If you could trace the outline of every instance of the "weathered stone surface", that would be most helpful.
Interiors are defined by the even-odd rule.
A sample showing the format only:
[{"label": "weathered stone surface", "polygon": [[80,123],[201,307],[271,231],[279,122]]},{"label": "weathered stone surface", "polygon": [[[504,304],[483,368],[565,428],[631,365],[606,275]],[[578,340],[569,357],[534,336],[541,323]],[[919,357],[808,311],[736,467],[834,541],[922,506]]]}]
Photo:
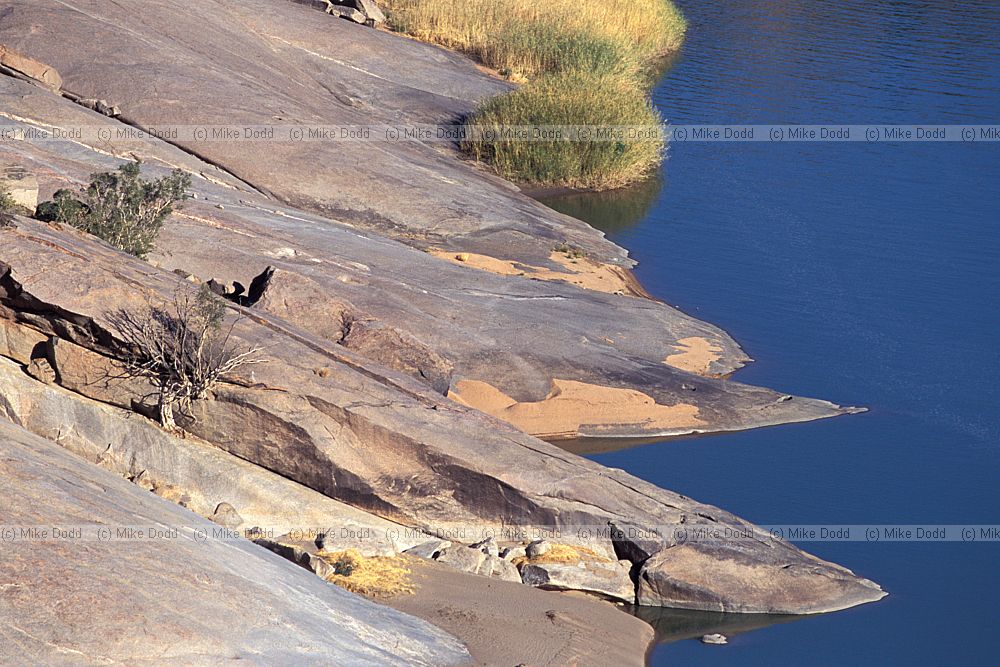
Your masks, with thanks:
[{"label": "weathered stone surface", "polygon": [[[435,560],[448,565],[461,571],[476,574],[480,574],[484,564],[488,556],[480,550],[471,548],[466,545],[459,544],[455,544],[441,552]],[[492,565],[490,565],[487,574],[492,571]]]},{"label": "weathered stone surface", "polygon": [[26,368],[26,372],[35,379],[46,384],[51,384],[55,382],[57,376],[48,361],[44,358],[31,359]]},{"label": "weathered stone surface", "polygon": [[245,540],[195,539],[196,530],[211,531],[216,526],[76,457],[55,444],[6,422],[0,422],[3,456],[0,465],[0,502],[7,527],[87,526],[93,532],[99,527],[144,526],[178,530],[176,538],[106,541],[75,539],[5,541],[0,569],[0,642],[8,651],[0,660],[8,664],[213,663],[236,660],[274,664],[365,664],[432,665],[468,663],[469,655],[457,640],[425,622],[375,604],[337,588]]},{"label": "weathered stone surface", "polygon": [[[665,435],[738,429],[845,414],[846,410],[826,402],[804,399],[782,402],[780,393],[693,374],[663,362],[677,355],[682,341],[699,341],[708,351],[703,372],[716,376],[737,370],[748,358],[727,334],[658,302],[583,289],[568,283],[478,271],[414,249],[455,248],[564,272],[550,256],[560,243],[582,248],[595,263],[622,271],[629,264],[624,252],[581,223],[552,212],[454,158],[445,147],[405,141],[371,150],[368,142],[268,142],[268,160],[259,160],[259,144],[252,142],[178,142],[180,146],[221,164],[229,173],[158,141],[127,138],[95,143],[94,151],[71,141],[2,146],[20,162],[44,165],[38,175],[43,193],[77,184],[95,171],[118,166],[106,153],[141,156],[151,165],[179,165],[196,174],[195,198],[164,232],[154,262],[227,283],[246,281],[269,265],[312,280],[323,300],[352,304],[380,337],[363,349],[441,389],[447,376],[457,391],[465,381],[484,383],[526,410],[544,409],[557,380],[570,378],[614,395],[603,400],[611,419],[591,423],[581,413],[547,436]],[[269,123],[279,116],[333,124],[433,122],[467,111],[475,99],[505,89],[455,55],[376,31],[360,31],[335,21],[297,21],[295,12],[313,13],[292,3],[244,3],[206,8],[196,26],[179,1],[141,7],[101,5],[82,17],[69,7],[45,8],[15,2],[0,28],[0,40],[6,32],[74,63],[73,89],[118,102],[123,120],[133,124]],[[123,127],[117,122],[11,79],[0,83],[0,97],[11,114],[37,125]],[[77,50],[61,53],[62,31],[101,30],[119,21],[129,29],[108,36],[105,46],[147,65],[151,80],[125,87],[116,71],[90,67]],[[654,406],[680,409],[680,419],[656,422],[644,411],[624,418],[617,397],[631,394]],[[283,75],[265,77],[245,64],[255,57]],[[292,310],[287,321],[307,328],[318,321]],[[278,203],[263,192],[321,213],[317,216]],[[414,358],[408,341],[417,341],[432,363]],[[293,83],[307,70],[321,90]],[[163,22],[150,40],[135,37]],[[407,247],[372,235],[391,236]],[[537,423],[552,424],[547,411]],[[233,61],[235,50],[248,55]]]},{"label": "weathered stone surface", "polygon": [[526,549],[522,546],[509,546],[500,551],[500,557],[506,561],[511,561],[516,558],[521,558],[526,557]]},{"label": "weathered stone surface", "polygon": [[391,555],[422,541],[419,531],[409,531],[413,536],[408,538],[399,525],[331,499],[301,485],[191,438],[178,439],[137,415],[89,400],[58,387],[45,386],[29,378],[13,363],[0,358],[0,419],[8,419],[35,433],[55,441],[76,454],[160,496],[172,495],[175,503],[187,495],[186,507],[207,518],[218,514],[219,506],[230,505],[243,521],[241,530],[256,528],[268,535],[327,533],[347,537],[367,531],[368,537],[354,540],[352,546],[365,555]]},{"label": "weathered stone surface", "polygon": [[300,326],[319,337],[332,341],[358,352],[372,360],[421,380],[442,394],[446,394],[451,383],[452,365],[428,346],[406,333],[378,322],[377,318],[349,303],[332,298],[329,292],[313,279],[293,272],[269,267],[251,282],[247,302],[257,309],[268,312]]},{"label": "weathered stone surface", "polygon": [[334,5],[330,5],[326,11],[332,15],[352,21],[359,24],[363,24],[366,22],[367,18],[363,12],[351,7]]},{"label": "weathered stone surface", "polygon": [[222,502],[216,508],[214,513],[209,519],[213,522],[232,530],[239,528],[245,522],[239,514],[237,510],[230,504],[226,502]]},{"label": "weathered stone surface", "polygon": [[16,205],[24,208],[30,213],[34,212],[38,202],[38,184],[37,179],[34,175],[21,165],[11,165],[0,168],[0,190],[5,190]]},{"label": "weathered stone surface", "polygon": [[433,539],[406,550],[405,553],[427,559],[436,559],[439,555],[452,546],[452,542],[447,540]]},{"label": "weathered stone surface", "polygon": [[[256,380],[245,378],[217,387],[213,399],[195,403],[196,422],[185,424],[192,433],[224,449],[333,497],[394,521],[435,531],[527,525],[554,527],[631,525],[659,543],[656,552],[671,552],[676,542],[668,528],[679,525],[742,528],[750,525],[725,512],[568,453],[447,400],[407,376],[391,372],[338,345],[321,340],[266,313],[251,312],[233,328],[236,341],[268,349],[273,361],[255,368]],[[0,229],[0,301],[7,315],[102,354],[113,354],[116,344],[104,305],[110,300],[118,307],[144,307],[149,299],[169,299],[184,282],[180,277],[121,254],[79,233],[18,218],[17,228]],[[754,571],[755,588],[722,577],[717,590],[723,608],[756,611],[819,612],[877,599],[885,595],[876,585],[812,557],[779,540],[768,538],[740,544],[742,558]],[[725,569],[733,556],[727,545],[699,545],[700,572]],[[598,531],[585,544],[601,554],[615,551],[615,544]],[[645,567],[650,582],[664,569],[674,576],[668,556]],[[781,570],[796,572],[796,586],[784,586]],[[718,600],[692,599],[691,604],[719,609]],[[693,571],[682,580],[702,582],[702,575]],[[329,368],[325,377],[314,372],[316,368]],[[41,274],[31,267],[48,266]]]},{"label": "weathered stone surface", "polygon": [[850,607],[875,596],[880,597],[885,594],[872,582],[859,579],[849,570],[820,561],[799,560],[790,563],[784,549],[773,549],[770,553],[750,548],[744,543],[718,543],[709,544],[698,543],[677,545],[659,552],[646,561],[641,570],[638,591],[638,603],[644,605],[731,612],[798,614],[816,611],[807,604],[800,604],[805,598],[821,597],[830,601],[829,611]]},{"label": "weathered stone surface", "polygon": [[629,577],[629,570],[616,562],[604,562],[588,559],[577,563],[525,563],[520,570],[522,581],[527,584],[542,588],[557,590],[581,590],[613,600],[634,604],[636,600],[635,586]]},{"label": "weathered stone surface", "polygon": [[518,582],[522,582],[522,578],[519,571],[513,564],[508,561],[492,555],[488,555],[484,562],[484,567],[480,569],[480,574],[485,574],[486,565],[490,568],[489,576],[506,581]]},{"label": "weathered stone surface", "polygon": [[374,24],[380,24],[385,22],[386,18],[384,14],[377,5],[375,0],[338,0],[338,2],[352,6],[363,12],[367,20]]},{"label": "weathered stone surface", "polygon": [[0,68],[7,68],[17,74],[21,75],[30,80],[38,82],[53,90],[58,90],[62,84],[62,80],[58,72],[52,67],[36,60],[3,44],[0,44]]},{"label": "weathered stone surface", "polygon": [[551,544],[545,540],[534,540],[525,547],[525,553],[528,558],[538,558],[548,553],[551,548]]},{"label": "weathered stone surface", "polygon": [[499,550],[495,540],[492,536],[491,536],[479,542],[469,545],[470,548],[477,549],[490,556],[498,556]]},{"label": "weathered stone surface", "polygon": [[[873,596],[883,597],[884,593],[876,584],[865,579],[859,580],[850,570],[822,562],[811,563],[807,560],[788,563],[786,555],[777,549],[771,554],[747,548],[743,545],[718,542],[709,549],[702,545],[682,544],[661,551],[645,562],[639,576],[638,602],[643,605],[730,612],[789,614],[812,613],[808,605],[799,604],[805,598],[822,597],[837,602],[829,611],[851,607]],[[713,556],[706,561],[706,550]]]}]

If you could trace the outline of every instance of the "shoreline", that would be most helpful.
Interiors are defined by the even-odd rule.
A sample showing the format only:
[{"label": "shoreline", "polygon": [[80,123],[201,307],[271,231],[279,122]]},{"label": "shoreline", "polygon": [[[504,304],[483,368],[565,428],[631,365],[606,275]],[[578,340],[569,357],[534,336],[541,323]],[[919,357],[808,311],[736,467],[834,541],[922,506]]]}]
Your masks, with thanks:
[{"label": "shoreline", "polygon": [[[212,279],[229,296],[247,284],[253,289],[228,307],[239,342],[268,350],[269,361],[198,401],[183,428],[213,453],[301,486],[300,492],[349,506],[356,522],[404,527],[427,542],[378,544],[394,553],[424,546],[430,558],[479,559],[471,570],[490,588],[494,571],[518,579],[516,596],[536,585],[587,590],[646,605],[810,614],[871,602],[885,595],[876,584],[773,537],[748,544],[680,544],[671,529],[679,525],[748,527],[732,514],[568,453],[528,434],[626,436],[676,429],[729,430],[841,415],[850,409],[718,379],[749,360],[726,332],[640,294],[625,251],[582,222],[553,212],[496,178],[476,173],[450,153],[419,145],[280,145],[239,144],[173,145],[148,137],[93,146],[71,142],[1,145],[0,156],[32,164],[42,198],[139,154],[150,177],[176,166],[195,175],[194,198],[164,228],[150,262],[141,262],[76,231],[21,218],[0,231],[0,354],[14,360],[14,370],[0,386],[8,411],[41,435],[52,435],[44,401],[75,428],[70,443],[109,459],[129,426],[159,444],[163,434],[136,412],[130,387],[102,387],[91,380],[114,362],[116,339],[107,304],[133,309]],[[67,76],[67,87],[112,99],[125,120],[104,116],[23,81],[0,80],[0,94],[19,123],[62,127],[83,124],[162,126],[203,115],[252,124],[273,115],[334,120],[390,116],[404,109],[417,119],[438,119],[499,90],[463,57],[344,22],[307,22],[308,8],[287,3],[263,17],[251,3],[209,8],[195,21],[178,0],[150,7],[141,22],[116,3],[92,18],[65,7],[21,13],[0,35]],[[543,526],[567,533],[580,524],[604,529],[564,543],[590,580],[558,580],[575,572],[573,561],[496,563],[500,554],[472,539],[439,548],[436,536],[467,528],[470,535],[522,526]],[[135,454],[129,476],[220,520],[254,514],[236,490],[185,476],[188,466],[159,465],[157,474],[183,477],[156,481]],[[89,55],[67,47],[81,31],[101,32],[96,23],[123,26],[99,46],[131,54],[140,66],[155,63],[156,105],[135,85],[80,65]],[[245,56],[266,59],[272,69],[262,75],[242,70]],[[473,257],[501,262],[499,272],[469,267]],[[85,412],[90,400],[122,411]],[[286,525],[304,514],[300,508],[284,508]],[[512,428],[490,412],[502,412],[525,428]],[[199,70],[182,69],[197,49]],[[294,75],[310,70],[315,90]],[[42,27],[31,33],[17,31],[25,22]],[[253,92],[254,108],[239,105]],[[181,32],[186,40],[159,39]]]}]

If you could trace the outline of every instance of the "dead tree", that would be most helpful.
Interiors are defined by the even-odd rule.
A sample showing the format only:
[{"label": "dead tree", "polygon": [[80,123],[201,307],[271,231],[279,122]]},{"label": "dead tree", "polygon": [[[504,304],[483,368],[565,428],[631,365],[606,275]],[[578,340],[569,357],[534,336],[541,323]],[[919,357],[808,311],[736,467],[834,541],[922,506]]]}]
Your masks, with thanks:
[{"label": "dead tree", "polygon": [[155,398],[160,423],[167,430],[176,432],[175,410],[193,420],[192,402],[203,398],[227,374],[241,367],[265,362],[258,347],[242,348],[232,341],[232,332],[240,317],[235,317],[226,325],[226,304],[203,286],[196,294],[180,289],[166,307],[150,307],[144,312],[120,310],[108,317],[116,335],[125,344],[118,360],[119,379],[144,379],[154,387],[153,392],[141,399]]}]

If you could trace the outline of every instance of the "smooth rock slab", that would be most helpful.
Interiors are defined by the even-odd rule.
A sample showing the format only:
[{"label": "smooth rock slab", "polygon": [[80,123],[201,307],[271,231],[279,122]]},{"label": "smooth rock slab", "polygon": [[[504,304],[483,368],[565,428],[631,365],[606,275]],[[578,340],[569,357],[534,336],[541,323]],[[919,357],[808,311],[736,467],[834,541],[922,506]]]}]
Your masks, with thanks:
[{"label": "smooth rock slab", "polygon": [[[727,612],[798,614],[835,611],[880,598],[886,595],[875,583],[858,577],[846,568],[817,560],[791,559],[786,544],[778,543],[769,558],[767,552],[742,548],[739,543],[707,543],[679,544],[662,550],[644,563],[640,572],[638,591],[638,604],[645,605]],[[826,600],[824,606],[818,606],[815,600]],[[813,602],[803,603],[807,597]]]},{"label": "smooth rock slab", "polygon": [[635,587],[629,576],[629,570],[617,562],[605,563],[588,560],[577,564],[549,563],[532,564],[528,563],[521,567],[521,578],[524,583],[537,587],[556,590],[576,590],[589,592],[606,598],[631,604],[635,603]]},{"label": "smooth rock slab", "polygon": [[194,540],[194,532],[218,527],[64,451],[61,447],[7,422],[0,422],[0,496],[5,534],[23,527],[86,526],[151,526],[179,529],[179,538],[115,541],[72,539],[52,541],[17,539],[4,544],[0,571],[0,664],[101,664],[114,663],[199,664],[246,660],[251,664],[425,665],[464,664],[471,659],[459,641],[428,623],[375,604],[323,582],[314,575],[245,540]]}]

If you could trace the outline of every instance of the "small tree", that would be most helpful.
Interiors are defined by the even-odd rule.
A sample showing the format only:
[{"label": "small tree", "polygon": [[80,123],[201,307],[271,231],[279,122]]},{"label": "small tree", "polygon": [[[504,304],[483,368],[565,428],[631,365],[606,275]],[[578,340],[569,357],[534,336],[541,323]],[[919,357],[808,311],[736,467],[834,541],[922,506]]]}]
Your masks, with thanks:
[{"label": "small tree", "polygon": [[156,239],[167,217],[187,196],[187,191],[191,184],[190,176],[177,169],[168,176],[152,181],[141,179],[139,161],[121,165],[117,171],[93,174],[89,186],[76,193],[63,189],[56,192],[52,200],[39,205],[36,215],[41,220],[68,224],[100,237],[114,246],[143,259],[152,250]]},{"label": "small tree", "polygon": [[225,318],[227,306],[204,285],[196,294],[179,290],[167,308],[150,307],[145,313],[121,310],[108,317],[116,333],[124,343],[124,351],[119,361],[121,379],[141,378],[149,381],[154,387],[160,424],[167,430],[177,431],[174,414],[175,407],[186,417],[194,419],[191,408],[193,402],[203,398],[223,376],[243,366],[264,362],[257,346],[241,350],[230,338],[239,317],[235,318],[226,327]]}]

